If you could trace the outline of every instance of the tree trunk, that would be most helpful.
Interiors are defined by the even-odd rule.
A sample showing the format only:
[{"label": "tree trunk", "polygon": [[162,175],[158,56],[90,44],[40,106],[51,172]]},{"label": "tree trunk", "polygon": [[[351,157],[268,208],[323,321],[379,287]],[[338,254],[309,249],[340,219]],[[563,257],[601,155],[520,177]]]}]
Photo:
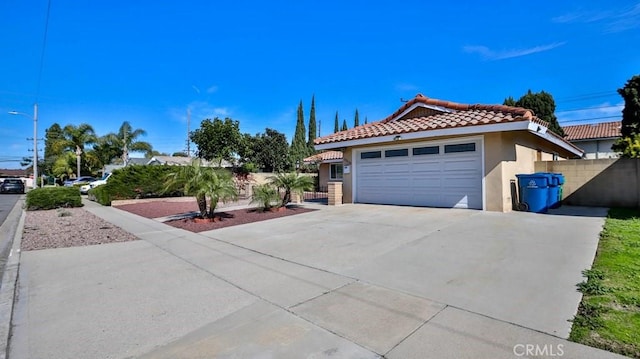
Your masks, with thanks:
[{"label": "tree trunk", "polygon": [[291,191],[289,190],[285,190],[285,193],[283,198],[282,205],[283,207],[287,205],[291,200]]},{"label": "tree trunk", "polygon": [[196,198],[200,214],[200,215],[202,218],[206,218],[207,216],[207,209],[206,196],[202,195],[197,195]]}]

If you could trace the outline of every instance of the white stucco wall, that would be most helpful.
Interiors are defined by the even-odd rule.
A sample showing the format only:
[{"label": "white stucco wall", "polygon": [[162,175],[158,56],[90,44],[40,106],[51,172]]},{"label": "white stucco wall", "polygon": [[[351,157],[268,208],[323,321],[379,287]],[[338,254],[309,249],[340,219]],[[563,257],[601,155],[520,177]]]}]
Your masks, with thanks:
[{"label": "white stucco wall", "polygon": [[614,158],[618,158],[618,156],[615,152],[611,150],[611,147],[615,141],[614,139],[605,139],[603,140],[594,140],[574,141],[573,143],[584,150],[586,159],[597,159]]}]

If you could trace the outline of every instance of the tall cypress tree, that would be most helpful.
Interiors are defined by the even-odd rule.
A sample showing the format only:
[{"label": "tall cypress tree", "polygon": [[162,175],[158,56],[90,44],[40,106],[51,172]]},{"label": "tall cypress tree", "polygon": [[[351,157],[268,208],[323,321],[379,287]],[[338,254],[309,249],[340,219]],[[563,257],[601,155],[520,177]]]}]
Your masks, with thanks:
[{"label": "tall cypress tree", "polygon": [[368,124],[368,119],[365,115],[365,119],[364,124]]},{"label": "tall cypress tree", "polygon": [[342,123],[341,131],[345,131],[348,130],[348,125],[347,127],[346,119],[343,119],[343,125]]},{"label": "tall cypress tree", "polygon": [[303,107],[302,100],[301,100],[298,107],[297,112],[297,121],[295,133],[292,141],[291,148],[291,153],[292,159],[294,164],[299,161],[305,158],[307,153],[307,147],[306,134],[304,122]]},{"label": "tall cypress tree", "polygon": [[338,116],[338,112],[336,111],[334,127],[334,133],[336,133],[340,131]]},{"label": "tall cypress tree", "polygon": [[354,127],[356,127],[360,125],[359,122],[359,116],[358,109],[355,110]]},{"label": "tall cypress tree", "polygon": [[314,145],[314,141],[317,136],[316,120],[315,109],[315,97],[313,94],[311,105],[309,122],[308,139],[308,146],[310,154],[315,153]]}]

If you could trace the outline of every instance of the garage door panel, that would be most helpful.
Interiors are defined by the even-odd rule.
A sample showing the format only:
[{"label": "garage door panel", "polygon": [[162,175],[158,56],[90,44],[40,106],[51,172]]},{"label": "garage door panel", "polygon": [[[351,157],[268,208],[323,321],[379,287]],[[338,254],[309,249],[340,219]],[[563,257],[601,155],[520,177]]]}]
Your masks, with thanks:
[{"label": "garage door panel", "polygon": [[411,170],[414,172],[423,172],[427,173],[432,172],[440,172],[442,169],[442,161],[430,161],[428,162],[415,162],[411,164]]},{"label": "garage door panel", "polygon": [[477,158],[473,158],[471,159],[461,159],[457,160],[443,161],[443,170],[445,171],[468,170],[472,170],[476,168],[476,164]]},{"label": "garage door panel", "polygon": [[[441,150],[439,154],[417,155],[411,155],[404,157],[384,157],[377,159],[367,159],[363,160],[356,156],[356,201],[365,203],[393,204],[423,206],[469,208],[482,208],[482,159],[480,149],[480,141],[476,141],[476,152],[446,153],[442,150],[444,143],[440,143]],[[412,153],[411,147],[437,146],[430,143],[423,144],[406,145],[409,149],[408,154]],[[384,154],[388,148],[375,148]],[[399,147],[394,145],[391,149]]]},{"label": "garage door panel", "polygon": [[385,165],[384,168],[384,173],[388,175],[408,175],[411,173],[411,169],[409,164],[407,163],[403,163],[405,164],[393,164]]}]

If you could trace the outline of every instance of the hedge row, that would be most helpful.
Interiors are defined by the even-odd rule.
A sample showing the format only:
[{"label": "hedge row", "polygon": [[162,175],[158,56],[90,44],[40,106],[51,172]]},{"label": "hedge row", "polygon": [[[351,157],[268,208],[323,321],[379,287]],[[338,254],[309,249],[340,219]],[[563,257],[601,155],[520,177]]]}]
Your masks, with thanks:
[{"label": "hedge row", "polygon": [[115,170],[105,185],[99,186],[89,191],[88,198],[97,202],[103,205],[110,205],[112,200],[166,197],[172,197],[183,196],[183,193],[179,190],[164,192],[165,186],[165,179],[167,175],[179,169],[179,167],[162,165],[154,166],[131,165],[120,169]]},{"label": "hedge row", "polygon": [[26,210],[30,211],[35,210],[45,210],[66,207],[81,207],[82,205],[80,193],[78,187],[45,187],[43,188],[39,188],[29,191],[26,196]]}]

